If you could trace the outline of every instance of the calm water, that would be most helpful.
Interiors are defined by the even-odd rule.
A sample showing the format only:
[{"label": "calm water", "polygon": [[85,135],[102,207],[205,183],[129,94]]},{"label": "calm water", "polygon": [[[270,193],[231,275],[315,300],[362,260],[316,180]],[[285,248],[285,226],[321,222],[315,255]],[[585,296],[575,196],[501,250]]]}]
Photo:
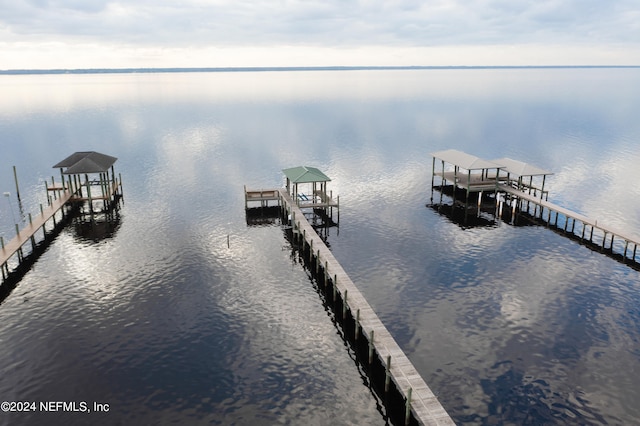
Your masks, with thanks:
[{"label": "calm water", "polygon": [[109,234],[89,238],[78,225],[67,226],[0,306],[0,399],[10,401],[84,401],[110,404],[109,413],[0,413],[2,424],[385,424],[385,420],[304,269],[294,259],[280,226],[247,227],[242,188],[282,186],[282,168],[300,165],[316,165],[333,179],[329,188],[341,197],[340,228],[329,231],[332,250],[454,419],[460,424],[632,424],[640,421],[640,272],[546,229],[497,223],[492,227],[462,228],[429,207],[432,152],[453,147],[488,159],[509,156],[556,172],[548,182],[551,201],[640,235],[640,120],[640,69],[554,69],[474,70],[215,73],[23,76],[0,76],[0,190],[11,195],[0,200],[0,236],[13,237],[13,217],[20,221],[11,165],[18,167],[23,213],[36,212],[45,198],[43,180],[59,173],[50,166],[75,151],[96,150],[119,158],[115,169],[123,175],[125,200]]}]

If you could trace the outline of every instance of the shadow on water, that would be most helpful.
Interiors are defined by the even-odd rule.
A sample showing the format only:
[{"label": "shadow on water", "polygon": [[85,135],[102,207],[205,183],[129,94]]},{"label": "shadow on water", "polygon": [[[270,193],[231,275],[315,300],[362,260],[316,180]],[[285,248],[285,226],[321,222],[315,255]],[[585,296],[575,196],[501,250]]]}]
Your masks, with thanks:
[{"label": "shadow on water", "polygon": [[446,218],[451,222],[459,226],[463,229],[477,228],[482,227],[496,227],[497,223],[494,219],[483,212],[476,209],[469,209],[462,206],[443,204],[428,204],[427,206]]},{"label": "shadow on water", "polygon": [[121,225],[121,218],[119,206],[116,202],[113,206],[103,212],[91,214],[78,214],[72,219],[74,233],[74,237],[80,240],[94,242],[98,242],[107,239],[113,238],[116,234]]},{"label": "shadow on water", "polygon": [[107,209],[99,213],[85,213],[78,204],[72,204],[67,209],[61,220],[56,221],[54,227],[45,233],[43,239],[37,242],[28,255],[24,256],[15,268],[9,271],[5,279],[0,286],[0,304],[7,298],[36,263],[40,257],[44,254],[59,235],[68,225],[72,225],[73,232],[76,239],[97,242],[111,238],[115,235],[121,224],[120,208],[119,203],[115,202]]},{"label": "shadow on water", "polygon": [[277,206],[271,206],[267,207],[263,207],[249,208],[245,209],[246,226],[268,226],[281,224],[281,208]]},{"label": "shadow on water", "polygon": [[[286,218],[282,218],[282,211],[281,207],[275,206],[263,207],[249,208],[245,209],[246,219],[247,226],[266,226],[277,225],[288,226]],[[313,209],[304,212],[305,217],[328,247],[330,246],[328,239],[331,229],[336,227],[336,231],[339,235],[339,223],[337,222],[322,209]]]},{"label": "shadow on water", "polygon": [[618,252],[614,251],[613,247],[603,247],[603,245],[593,241],[593,239],[588,239],[577,234],[571,229],[566,229],[560,224],[550,224],[537,216],[525,211],[517,211],[512,222],[506,222],[516,227],[527,226],[538,226],[548,228],[557,234],[572,240],[585,247],[595,252],[605,255],[610,258],[635,270],[640,271],[640,261],[631,259]]},{"label": "shadow on water", "polygon": [[635,270],[640,271],[640,262],[619,252],[614,251],[613,247],[606,247],[576,233],[571,229],[565,229],[562,223],[550,223],[544,220],[535,211],[532,215],[530,211],[517,208],[513,209],[505,205],[501,208],[497,207],[497,202],[492,193],[482,195],[482,199],[478,203],[479,193],[470,193],[467,199],[465,191],[458,188],[454,197],[453,191],[450,186],[434,186],[434,189],[447,197],[438,196],[440,202],[435,202],[432,194],[430,203],[425,206],[430,208],[457,225],[463,229],[496,227],[501,222],[515,227],[538,226],[547,228],[558,234],[570,239],[591,250],[605,255]]}]

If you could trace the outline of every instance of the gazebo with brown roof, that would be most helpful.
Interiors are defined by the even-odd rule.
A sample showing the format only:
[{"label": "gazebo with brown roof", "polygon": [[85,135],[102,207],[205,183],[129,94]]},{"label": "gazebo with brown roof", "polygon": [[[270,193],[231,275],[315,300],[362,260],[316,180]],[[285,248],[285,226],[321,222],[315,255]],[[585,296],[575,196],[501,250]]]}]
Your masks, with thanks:
[{"label": "gazebo with brown roof", "polygon": [[[59,168],[61,173],[63,184],[62,189],[71,189],[74,194],[74,199],[80,201],[88,201],[91,209],[93,211],[92,201],[103,201],[105,205],[114,200],[117,196],[121,195],[121,178],[117,178],[115,174],[114,165],[118,158],[93,151],[81,151],[73,154],[54,165],[53,168]],[[99,185],[100,189],[99,196],[92,188]],[[96,178],[90,179],[88,175],[97,175]],[[49,188],[49,190],[56,190],[59,188]],[[65,187],[65,176],[67,176],[67,181]],[[84,175],[84,183],[81,176]]]}]

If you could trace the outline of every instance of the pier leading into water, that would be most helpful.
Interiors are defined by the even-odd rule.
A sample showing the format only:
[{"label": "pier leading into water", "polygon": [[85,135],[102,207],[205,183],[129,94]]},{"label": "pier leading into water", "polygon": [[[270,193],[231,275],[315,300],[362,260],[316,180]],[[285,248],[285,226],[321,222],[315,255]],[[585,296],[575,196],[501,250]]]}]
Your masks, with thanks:
[{"label": "pier leading into water", "polygon": [[506,214],[514,225],[519,215],[524,216],[541,224],[562,231],[567,235],[620,259],[624,263],[628,262],[638,264],[637,255],[640,236],[607,225],[606,221],[591,218],[548,201],[549,191],[545,186],[546,178],[553,173],[517,160],[503,158],[489,161],[460,151],[452,149],[433,153],[431,204],[434,202],[434,189],[440,193],[440,204],[445,193],[451,197],[453,205],[463,208],[465,216],[470,209],[480,215],[482,206],[487,200],[495,218],[501,220]]},{"label": "pier leading into water", "polygon": [[[67,214],[66,210],[72,206],[87,206],[92,215],[99,210],[99,205],[95,207],[94,203],[102,204],[103,211],[107,209],[122,196],[122,179],[120,175],[116,177],[113,165],[117,158],[91,151],[75,153],[53,166],[60,169],[61,179],[58,184],[52,175],[51,183],[45,182],[45,188],[47,196],[47,206],[40,205],[40,212],[36,215],[28,214],[28,224],[21,228],[15,223],[16,236],[7,242],[0,236],[0,267],[3,283],[11,273],[10,262],[15,256],[16,269],[25,261],[25,247],[31,247],[30,253],[34,253],[37,243],[38,235],[42,230],[42,238],[47,238],[47,225],[51,220],[55,228],[57,220],[64,219]],[[16,190],[19,191],[16,175]]]},{"label": "pier leading into water", "polygon": [[[326,192],[326,183],[330,179],[316,169],[312,171],[313,177],[309,175],[309,167],[284,170],[287,180],[286,188],[272,189],[245,189],[245,207],[251,202],[260,202],[261,207],[267,207],[269,202],[277,203],[291,228],[294,240],[300,247],[319,282],[340,307],[343,323],[353,325],[349,330],[349,339],[365,347],[367,364],[372,374],[383,375],[383,396],[395,401],[402,401],[404,424],[415,424],[433,426],[455,424],[432,391],[339,263],[305,215],[305,210],[323,208],[336,208],[340,205]],[[321,179],[324,185],[314,185],[308,196],[298,196],[301,192],[297,184],[302,183],[299,179]]]}]

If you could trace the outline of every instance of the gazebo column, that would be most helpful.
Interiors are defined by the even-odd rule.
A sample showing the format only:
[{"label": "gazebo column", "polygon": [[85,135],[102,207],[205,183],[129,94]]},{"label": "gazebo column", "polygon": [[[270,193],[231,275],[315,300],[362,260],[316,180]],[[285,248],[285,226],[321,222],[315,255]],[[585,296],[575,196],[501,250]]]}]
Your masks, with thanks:
[{"label": "gazebo column", "polygon": [[91,192],[90,183],[88,176],[88,174],[85,174],[85,184],[87,188],[88,201],[90,209],[90,212],[93,213],[93,209]]},{"label": "gazebo column", "polygon": [[62,185],[63,191],[65,190],[65,179],[63,171],[63,168],[60,168],[60,172]]},{"label": "gazebo column", "polygon": [[110,191],[114,193],[114,195],[116,190],[117,192],[116,180],[114,167],[112,164],[111,169],[111,173],[112,179]]},{"label": "gazebo column", "polygon": [[80,191],[79,192],[79,196],[82,197],[82,187],[80,183],[80,178],[76,173],[75,175],[74,173],[73,178],[75,189],[76,192]]},{"label": "gazebo column", "polygon": [[106,186],[108,185],[107,173],[100,173],[100,179],[101,193],[103,201],[103,208],[106,208],[107,204],[107,201],[106,196],[107,190]]}]

